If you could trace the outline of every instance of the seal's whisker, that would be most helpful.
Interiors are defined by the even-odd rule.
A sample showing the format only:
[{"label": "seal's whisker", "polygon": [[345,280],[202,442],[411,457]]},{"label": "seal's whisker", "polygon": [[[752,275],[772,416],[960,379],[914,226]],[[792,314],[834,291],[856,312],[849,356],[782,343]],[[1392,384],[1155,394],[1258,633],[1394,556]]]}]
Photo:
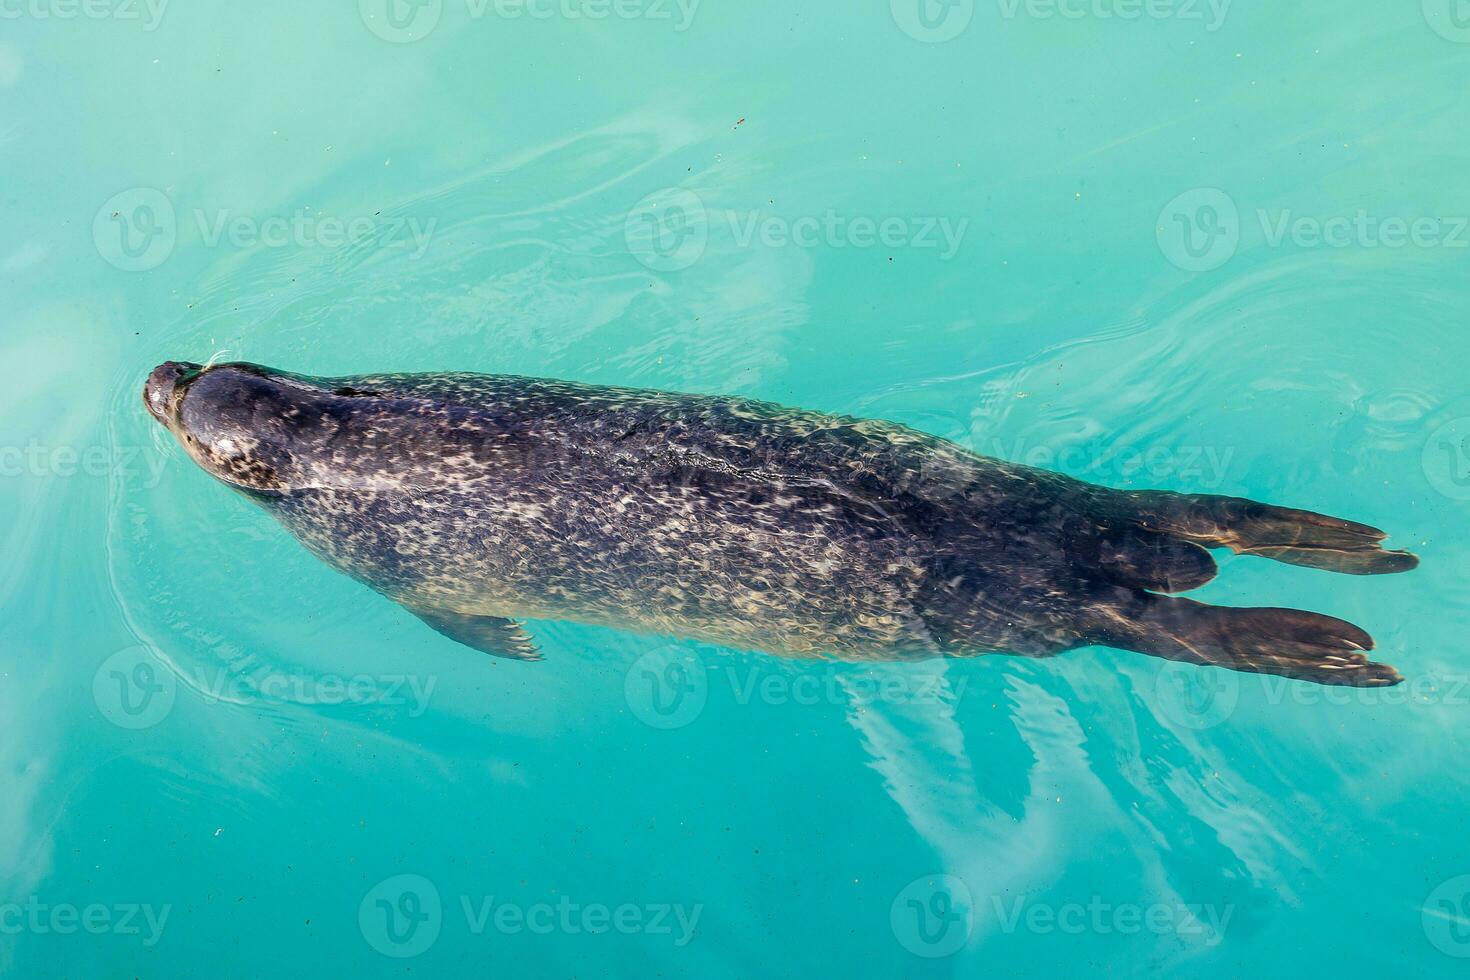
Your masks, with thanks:
[{"label": "seal's whisker", "polygon": [[232,352],[228,349],[221,349],[212,355],[204,364],[203,370],[207,370],[215,365],[218,360],[227,354]]}]

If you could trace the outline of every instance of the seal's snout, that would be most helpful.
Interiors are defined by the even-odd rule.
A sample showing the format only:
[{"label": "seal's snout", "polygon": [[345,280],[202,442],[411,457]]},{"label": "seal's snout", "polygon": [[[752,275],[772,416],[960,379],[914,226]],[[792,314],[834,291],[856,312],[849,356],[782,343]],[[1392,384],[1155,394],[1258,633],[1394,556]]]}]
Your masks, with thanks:
[{"label": "seal's snout", "polygon": [[167,361],[161,364],[150,373],[144,389],[143,400],[149,412],[159,421],[166,424],[177,387],[181,382],[198,374],[202,369],[200,365],[188,362]]}]

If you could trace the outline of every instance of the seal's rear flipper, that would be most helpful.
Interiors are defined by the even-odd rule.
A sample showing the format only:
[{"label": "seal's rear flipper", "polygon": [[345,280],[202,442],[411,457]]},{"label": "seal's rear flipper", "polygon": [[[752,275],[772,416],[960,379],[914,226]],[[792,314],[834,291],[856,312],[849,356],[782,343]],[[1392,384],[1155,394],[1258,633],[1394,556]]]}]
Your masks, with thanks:
[{"label": "seal's rear flipper", "polygon": [[470,615],[435,609],[406,607],[411,612],[436,631],[462,644],[492,655],[525,661],[538,661],[543,659],[533,640],[520,624],[507,618]]},{"label": "seal's rear flipper", "polygon": [[1366,632],[1343,620],[1305,611],[1281,608],[1237,608],[1212,606],[1185,599],[1136,592],[1126,608],[1110,611],[1098,638],[1107,644],[1171,660],[1281,676],[1328,685],[1374,687],[1395,685],[1403,679],[1392,666],[1369,661],[1364,651],[1373,649],[1373,640]]},{"label": "seal's rear flipper", "polygon": [[1140,491],[1125,495],[1139,508],[1135,521],[1147,529],[1174,534],[1210,547],[1227,547],[1239,554],[1257,555],[1286,563],[1352,574],[1378,574],[1408,571],[1418,565],[1418,558],[1409,552],[1384,550],[1379,544],[1387,535],[1377,528],[1308,511],[1273,506],[1237,497],[1175,493],[1164,491]]},{"label": "seal's rear flipper", "polygon": [[1211,580],[1216,575],[1216,564],[1207,550],[1199,545],[1174,536],[1130,530],[1125,532],[1111,531],[1099,536],[1096,542],[1097,552],[1094,561],[1105,578],[1119,585],[1170,593],[1193,589]]}]

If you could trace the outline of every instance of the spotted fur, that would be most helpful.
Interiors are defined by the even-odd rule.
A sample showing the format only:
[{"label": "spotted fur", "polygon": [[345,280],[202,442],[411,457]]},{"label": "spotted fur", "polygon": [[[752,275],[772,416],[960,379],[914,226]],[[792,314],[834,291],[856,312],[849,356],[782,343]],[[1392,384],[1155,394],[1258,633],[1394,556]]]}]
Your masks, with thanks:
[{"label": "spotted fur", "polygon": [[786,655],[860,660],[963,656],[998,650],[1042,656],[1094,641],[1154,651],[1165,642],[1140,624],[1155,616],[1152,591],[1187,589],[1213,576],[1214,564],[1198,543],[1234,542],[1207,521],[1228,498],[1125,493],[977,455],[942,439],[892,423],[801,411],[754,400],[603,387],[519,377],[454,373],[311,378],[240,363],[201,368],[170,362],[153,372],[144,400],[204,469],[265,507],[315,555],[431,621],[495,617],[569,620]]}]

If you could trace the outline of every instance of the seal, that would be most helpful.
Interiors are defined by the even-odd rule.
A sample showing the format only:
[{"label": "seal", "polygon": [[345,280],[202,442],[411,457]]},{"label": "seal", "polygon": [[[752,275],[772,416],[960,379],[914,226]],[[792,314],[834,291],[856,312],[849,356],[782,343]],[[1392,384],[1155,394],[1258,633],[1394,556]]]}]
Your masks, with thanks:
[{"label": "seal", "polygon": [[1385,686],[1402,680],[1392,667],[1368,660],[1372,638],[1347,621],[1294,609],[1217,607],[1169,595],[1203,585],[1217,572],[1210,547],[1355,575],[1400,572],[1416,567],[1415,555],[1381,548],[1384,533],[1366,525],[1235,497],[1112,489],[973,453],[949,441],[896,424],[787,408],[758,401],[461,372],[312,378],[252,364],[167,362],[153,370],[144,388],[144,404],[205,471],[263,507],[320,559],[402,605],[443,635],[488,653],[524,660],[541,658],[521,619],[568,620],[796,657],[899,661],[1001,652],[1042,658],[1082,646],[1101,645],[1169,659],[1336,685]]}]

